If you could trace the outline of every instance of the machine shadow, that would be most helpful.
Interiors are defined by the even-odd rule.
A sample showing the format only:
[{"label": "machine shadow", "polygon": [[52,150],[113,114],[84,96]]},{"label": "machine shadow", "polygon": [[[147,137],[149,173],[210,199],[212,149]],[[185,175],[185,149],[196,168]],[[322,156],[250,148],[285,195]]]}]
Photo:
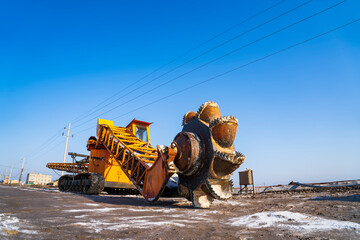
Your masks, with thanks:
[{"label": "machine shadow", "polygon": [[186,200],[182,198],[161,198],[155,202],[149,202],[147,201],[139,195],[88,195],[84,194],[74,193],[74,194],[82,196],[91,200],[98,203],[102,203],[111,204],[119,206],[127,206],[150,207],[159,207],[166,208],[189,209],[193,209],[192,205],[177,205],[180,203],[186,203]]},{"label": "machine shadow", "polygon": [[356,202],[360,202],[360,195],[354,194],[356,195],[344,196],[339,197],[331,196],[321,196],[310,199],[310,200],[315,201],[339,201]]}]

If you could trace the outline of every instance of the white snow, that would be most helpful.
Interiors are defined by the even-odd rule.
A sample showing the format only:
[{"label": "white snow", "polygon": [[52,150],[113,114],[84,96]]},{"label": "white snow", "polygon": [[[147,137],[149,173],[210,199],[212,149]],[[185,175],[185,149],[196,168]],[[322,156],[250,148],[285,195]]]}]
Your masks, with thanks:
[{"label": "white snow", "polygon": [[137,219],[145,219],[156,218],[156,216],[132,216],[128,217],[119,217],[116,219],[120,222],[121,221],[129,221],[127,220],[131,221]]},{"label": "white snow", "polygon": [[[221,213],[219,211],[200,209],[189,209],[167,208],[148,207],[146,208],[130,207],[112,208],[114,207],[101,208],[100,205],[93,203],[81,203],[81,205],[96,206],[98,207],[82,209],[81,208],[77,209],[72,208],[62,211],[68,213],[76,213],[80,214],[74,217],[78,222],[69,225],[76,225],[84,227],[90,232],[94,232],[98,233],[104,230],[117,231],[126,229],[143,228],[147,228],[155,226],[167,227],[172,226],[184,227],[188,226],[192,226],[198,223],[212,221],[211,218],[207,218],[207,216]],[[111,214],[113,217],[111,221],[105,219],[101,220],[95,219],[91,219],[93,215],[97,215],[97,213],[102,213],[107,212],[107,215]],[[120,211],[128,213],[129,217],[123,217],[113,216]],[[139,212],[140,216],[133,216],[132,212]],[[155,216],[154,213],[158,213]]]},{"label": "white snow", "polygon": [[138,208],[128,208],[127,210],[135,212],[159,212],[168,213],[173,212],[176,210],[174,209],[160,209],[148,208],[144,209]]},{"label": "white snow", "polygon": [[[125,210],[129,212],[130,216],[126,217],[114,217],[110,220],[106,219],[101,220],[97,219],[91,219],[91,213],[89,216],[89,212],[104,212],[116,210],[119,210],[120,208],[95,208],[93,209],[78,209],[64,210],[67,212],[82,212],[87,215],[79,215],[74,217],[79,221],[72,224],[84,227],[90,232],[94,232],[98,233],[105,230],[118,231],[126,229],[147,228],[155,226],[163,227],[176,226],[180,227],[193,226],[201,222],[208,222],[213,220],[206,218],[206,216],[220,213],[217,211],[213,211],[198,209],[179,211],[179,209],[171,208],[164,209],[158,208],[148,208],[144,209],[138,208],[121,208],[124,211]],[[132,217],[131,212],[140,212],[142,215]],[[154,215],[153,212],[157,212],[161,214]]]},{"label": "white snow", "polygon": [[249,205],[249,203],[243,202],[239,201],[241,200],[236,201],[238,200],[233,200],[233,199],[222,201],[224,200],[219,200],[215,199],[213,202],[213,205],[223,205],[240,206],[244,206]]},{"label": "white snow", "polygon": [[88,215],[79,215],[77,216],[73,217],[75,218],[88,218],[90,216]]},{"label": "white snow", "polygon": [[[150,220],[152,221],[141,219],[136,220],[128,221],[129,224],[128,225],[134,228],[146,228],[152,226],[159,226],[170,225],[174,225],[178,226],[183,227],[186,225],[179,223],[178,224],[176,220],[172,221],[157,221],[153,219]],[[112,226],[116,228],[116,225]]]},{"label": "white snow", "polygon": [[131,220],[127,219],[126,223],[117,224],[116,222],[106,222],[102,221],[92,220],[85,222],[78,222],[72,225],[77,225],[82,226],[88,228],[90,232],[94,232],[98,233],[104,230],[122,230],[130,228],[148,228],[152,226],[175,226],[184,227],[185,225],[179,222],[182,222],[180,221],[157,221],[151,220],[137,219]]},{"label": "white snow", "polygon": [[204,221],[208,222],[212,220],[211,219],[206,217],[194,216],[189,216],[192,214],[171,214],[173,215],[168,215],[168,217],[180,219],[183,218],[196,220],[200,221]]},{"label": "white snow", "polygon": [[19,190],[28,191],[45,192],[61,192],[57,189],[55,189],[41,188],[25,187],[22,187],[18,188]]},{"label": "white snow", "polygon": [[100,208],[96,209],[77,209],[63,210],[63,212],[108,212],[118,210],[123,210],[126,208]]},{"label": "white snow", "polygon": [[245,226],[249,228],[255,228],[276,227],[289,229],[297,231],[304,231],[308,232],[313,231],[338,230],[348,229],[349,230],[353,230],[360,234],[360,224],[354,222],[333,220],[303,214],[286,211],[272,211],[267,212],[261,212],[250,215],[234,218],[230,218],[229,221],[232,226]]},{"label": "white snow", "polygon": [[37,234],[38,232],[36,231],[25,229],[22,228],[29,228],[29,226],[27,226],[17,218],[15,217],[5,215],[0,213],[0,235],[2,234],[6,234],[3,230],[17,231],[18,232],[28,234]]},{"label": "white snow", "polygon": [[36,189],[28,188],[19,188],[20,190],[29,191],[38,191]]},{"label": "white snow", "polygon": [[85,205],[92,206],[101,206],[99,204],[93,203],[85,203]]}]

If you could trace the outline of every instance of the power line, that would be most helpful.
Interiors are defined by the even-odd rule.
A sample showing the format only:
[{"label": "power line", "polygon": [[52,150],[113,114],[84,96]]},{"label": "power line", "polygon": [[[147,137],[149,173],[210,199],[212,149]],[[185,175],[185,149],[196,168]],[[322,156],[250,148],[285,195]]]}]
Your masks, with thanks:
[{"label": "power line", "polygon": [[[48,145],[44,147],[34,155],[31,158],[30,156],[31,161],[35,161],[39,160],[39,158],[44,156],[46,154],[53,150],[57,147],[59,147],[59,144],[63,142],[62,138],[60,141],[55,142],[55,146],[54,144],[50,149],[46,149],[48,150],[42,153],[40,153],[50,146],[52,145],[50,144],[48,144]],[[58,139],[56,138],[51,142],[53,142]]]},{"label": "power line", "polygon": [[[57,143],[56,145],[55,145],[51,148],[49,149],[45,152],[35,158],[32,159],[32,161],[40,160],[38,159],[43,156],[53,150],[57,147],[59,147]],[[58,143],[60,143],[59,141]]]},{"label": "power line", "polygon": [[125,102],[110,109],[95,117],[88,120],[77,126],[77,127],[81,126],[86,123],[95,119],[100,116],[116,109],[149,93],[184,76],[217,61],[229,55],[241,50],[258,42],[270,37],[294,26],[309,19],[327,11],[342,4],[348,0],[344,0],[342,1],[337,3],[333,5],[315,13],[294,23],[288,25],[280,29],[262,37],[255,40],[231,51],[221,56],[211,60],[199,66],[188,71],[157,86],[141,94],[136,96]]},{"label": "power line", "polygon": [[146,107],[150,105],[154,104],[168,98],[186,91],[190,89],[198,86],[215,79],[240,69],[260,61],[264,60],[273,56],[281,53],[285,51],[306,43],[313,40],[345,27],[346,27],[359,21],[360,21],[360,17],[356,19],[340,26],[332,29],[325,32],[292,45],[264,56],[260,58],[254,60],[235,68],[234,68],[222,73],[215,76],[202,81],[178,91],[149,103],[135,109],[126,113],[121,115],[114,118],[112,119],[116,119]]},{"label": "power line", "polygon": [[[35,172],[44,173],[42,171],[27,169],[29,168],[25,168],[23,169],[27,171]],[[1,165],[0,165],[0,166],[8,168],[10,168],[13,166]],[[15,169],[22,169],[19,167],[13,167]]]},{"label": "power line", "polygon": [[[140,89],[151,83],[156,80],[168,74],[189,63],[225,45],[261,27],[265,25],[274,21],[279,18],[296,10],[297,9],[306,5],[313,1],[314,0],[310,0],[308,1],[303,3],[289,10],[288,10],[281,14],[268,20],[263,23],[256,26],[223,42],[214,47],[211,48],[200,54],[181,64],[154,78],[135,89],[129,92],[128,92],[119,98],[116,99],[110,103],[106,105],[105,106],[105,107],[109,105],[134,92],[135,91]],[[102,115],[114,110],[115,109],[123,105],[136,99],[138,98],[136,97],[124,103],[102,113],[74,127],[73,129],[75,129],[84,124],[92,120],[97,118]],[[148,93],[147,91],[145,94]]]},{"label": "power line", "polygon": [[[133,85],[137,84],[138,83],[149,76],[158,71],[169,64],[171,63],[168,63],[158,68],[146,75],[134,82],[135,83],[130,84],[126,87],[120,91],[114,94],[108,98],[98,104],[94,107],[90,109],[86,112],[77,117],[71,121],[69,121],[75,123],[80,121],[83,117],[85,115],[92,111],[94,109],[95,109],[112,98],[116,96]],[[91,112],[90,115],[92,114]]]},{"label": "power line", "polygon": [[88,128],[87,128],[77,132],[74,134],[79,135],[81,133],[85,132],[85,131],[95,128],[93,126]]},{"label": "power line", "polygon": [[59,135],[63,129],[62,128],[58,131],[46,141],[37,148],[34,150],[29,154],[26,156],[29,158],[34,157],[31,155],[35,155],[44,148],[45,145],[48,145],[55,141],[60,135]]},{"label": "power line", "polygon": [[[95,109],[102,105],[102,104],[106,102],[117,95],[128,89],[129,87],[138,83],[149,76],[155,73],[174,62],[190,53],[208,43],[214,40],[224,34],[240,26],[245,23],[266,12],[279,5],[284,2],[286,1],[284,0],[280,0],[282,1],[277,2],[269,7],[262,10],[247,18],[239,23],[234,25],[227,29],[215,35],[209,39],[190,49],[189,50],[170,61],[151,72],[138,80],[136,82],[129,85],[120,91],[111,96],[98,104],[97,105],[86,112],[75,118],[75,119],[71,121],[69,121],[74,123],[78,122],[87,114],[91,115],[101,109],[93,111]],[[105,107],[111,104],[128,95],[127,93],[116,100],[109,103],[102,107]],[[133,91],[138,90],[137,88]]]},{"label": "power line", "polygon": [[[48,152],[56,147],[61,143],[64,141],[61,138],[60,141],[55,142],[55,140],[59,140],[57,138],[55,139],[50,143],[44,146],[37,152],[33,156],[29,157],[28,158],[28,159],[35,160],[40,156]],[[53,144],[54,142],[55,144],[52,148],[47,151],[43,153],[41,152],[45,150]]]}]

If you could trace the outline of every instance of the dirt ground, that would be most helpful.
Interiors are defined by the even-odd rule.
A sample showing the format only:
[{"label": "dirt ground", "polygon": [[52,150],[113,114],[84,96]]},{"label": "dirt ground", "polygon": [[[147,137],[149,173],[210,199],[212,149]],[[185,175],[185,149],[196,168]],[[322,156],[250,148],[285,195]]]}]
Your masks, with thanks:
[{"label": "dirt ground", "polygon": [[360,190],[350,190],[343,192],[332,192],[284,194],[258,194],[253,198],[245,196],[236,196],[227,201],[215,201],[211,209],[193,209],[190,202],[185,199],[177,198],[161,198],[157,203],[149,203],[139,196],[116,196],[106,195],[92,196],[60,192],[55,189],[50,189],[0,185],[0,239],[360,239]]}]

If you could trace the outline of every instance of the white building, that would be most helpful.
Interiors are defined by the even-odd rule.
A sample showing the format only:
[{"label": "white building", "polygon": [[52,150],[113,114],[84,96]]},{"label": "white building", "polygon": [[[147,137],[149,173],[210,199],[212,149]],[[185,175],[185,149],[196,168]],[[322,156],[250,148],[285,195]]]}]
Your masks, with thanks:
[{"label": "white building", "polygon": [[17,180],[11,180],[10,179],[9,184],[19,184],[19,181]]},{"label": "white building", "polygon": [[27,177],[26,184],[42,185],[46,185],[46,184],[51,182],[52,180],[52,176],[50,175],[38,174],[30,173],[26,175],[28,176]]}]

